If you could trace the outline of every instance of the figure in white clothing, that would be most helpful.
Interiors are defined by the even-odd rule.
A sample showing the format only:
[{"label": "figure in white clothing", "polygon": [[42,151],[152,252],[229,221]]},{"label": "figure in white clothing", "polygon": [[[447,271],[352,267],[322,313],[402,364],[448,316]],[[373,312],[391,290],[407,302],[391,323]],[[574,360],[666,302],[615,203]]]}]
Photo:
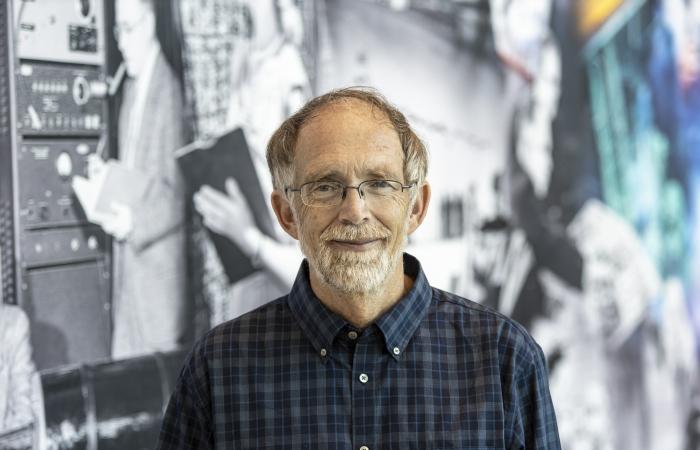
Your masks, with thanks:
[{"label": "figure in white clothing", "polygon": [[[246,0],[241,3],[249,9],[252,22],[250,40],[236,45],[232,68],[234,91],[230,101],[227,122],[228,128],[241,127],[244,131],[253,163],[265,198],[269,199],[273,189],[265,157],[267,143],[277,125],[302,105],[311,94],[310,83],[304,67],[299,48],[303,31],[303,24],[299,9],[289,0]],[[235,317],[287,292],[293,283],[302,256],[297,244],[278,227],[276,236],[269,238],[256,227],[250,208],[233,178],[226,182],[226,192],[222,193],[206,185],[194,197],[195,208],[203,216],[204,224],[214,232],[229,237],[251,260],[260,270],[230,286],[223,314],[214,313],[213,324]],[[268,204],[271,221],[277,223],[271,208]]]},{"label": "figure in white clothing", "polygon": [[[40,379],[32,358],[32,348],[30,340],[30,327],[28,318],[22,309],[16,306],[4,304],[0,298],[0,436],[13,430],[17,430],[24,427],[34,427],[34,448],[43,448],[39,445],[43,435],[43,399]],[[4,448],[4,443],[0,441],[0,447]]]}]

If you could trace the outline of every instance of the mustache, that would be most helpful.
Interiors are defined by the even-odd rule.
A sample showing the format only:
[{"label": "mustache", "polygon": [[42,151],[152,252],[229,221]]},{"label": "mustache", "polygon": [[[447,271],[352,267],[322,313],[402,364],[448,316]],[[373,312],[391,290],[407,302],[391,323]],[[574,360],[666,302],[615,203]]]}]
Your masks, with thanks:
[{"label": "mustache", "polygon": [[372,224],[359,225],[361,226],[349,225],[332,225],[322,232],[320,237],[322,241],[330,241],[334,240],[349,241],[357,241],[383,239],[388,239],[391,235],[390,231],[381,225]]}]

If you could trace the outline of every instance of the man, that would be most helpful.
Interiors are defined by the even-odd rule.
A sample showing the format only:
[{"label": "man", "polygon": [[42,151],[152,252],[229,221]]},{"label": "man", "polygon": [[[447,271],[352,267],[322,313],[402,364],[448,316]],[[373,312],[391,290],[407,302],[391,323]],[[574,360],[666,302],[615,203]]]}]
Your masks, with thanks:
[{"label": "man", "polygon": [[[185,333],[184,319],[186,290],[184,202],[183,185],[172,153],[184,144],[181,88],[176,76],[166,59],[156,34],[156,16],[153,2],[144,0],[119,0],[116,4],[116,19],[115,34],[129,76],[124,87],[124,98],[119,117],[119,161],[128,171],[145,180],[145,189],[133,205],[114,204],[114,215],[102,223],[103,228],[114,237],[113,283],[114,327],[112,354],[113,358],[126,358],[156,351],[168,351],[178,348]],[[101,161],[93,158],[91,171],[100,171]]]},{"label": "man", "polygon": [[197,344],[187,360],[165,414],[159,445],[159,449],[290,448],[380,449],[477,448],[560,449],[556,422],[548,390],[546,368],[541,350],[521,326],[502,315],[454,295],[430,287],[417,259],[402,253],[407,237],[423,222],[430,199],[426,150],[402,114],[374,91],[353,88],[334,91],[312,100],[282,124],[269,141],[267,156],[273,180],[272,205],[281,227],[299,242],[305,257],[290,294],[213,329]]}]

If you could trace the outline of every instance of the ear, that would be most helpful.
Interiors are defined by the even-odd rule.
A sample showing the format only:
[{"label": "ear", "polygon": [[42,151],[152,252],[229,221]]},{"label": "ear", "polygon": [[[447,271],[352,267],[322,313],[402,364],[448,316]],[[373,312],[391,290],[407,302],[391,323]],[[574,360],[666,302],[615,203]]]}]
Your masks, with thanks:
[{"label": "ear", "polygon": [[295,239],[299,241],[299,231],[296,219],[290,201],[285,194],[277,190],[274,190],[271,195],[271,204],[279,223],[286,233]]},{"label": "ear", "polygon": [[423,221],[427,212],[431,196],[431,188],[428,182],[426,180],[424,183],[416,187],[417,191],[416,196],[411,207],[408,220],[409,220],[409,225],[407,231],[408,235],[412,234],[419,226]]}]

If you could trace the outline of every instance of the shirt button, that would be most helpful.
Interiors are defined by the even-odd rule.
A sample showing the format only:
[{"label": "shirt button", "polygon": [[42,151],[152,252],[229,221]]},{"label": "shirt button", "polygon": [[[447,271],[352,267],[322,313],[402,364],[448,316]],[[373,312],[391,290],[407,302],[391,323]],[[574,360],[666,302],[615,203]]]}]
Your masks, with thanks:
[{"label": "shirt button", "polygon": [[368,382],[368,375],[363,373],[359,375],[359,381],[364,384]]},{"label": "shirt button", "polygon": [[327,350],[324,348],[323,347],[320,351],[320,355],[323,357],[325,357],[327,354]]},{"label": "shirt button", "polygon": [[357,332],[353,331],[350,331],[348,334],[348,338],[352,340],[353,340],[357,339],[358,335]]},{"label": "shirt button", "polygon": [[393,350],[394,355],[399,355],[400,353],[400,349],[398,347],[394,347]]},{"label": "shirt button", "polygon": [[369,447],[365,446],[361,446],[359,450],[369,450]]}]

